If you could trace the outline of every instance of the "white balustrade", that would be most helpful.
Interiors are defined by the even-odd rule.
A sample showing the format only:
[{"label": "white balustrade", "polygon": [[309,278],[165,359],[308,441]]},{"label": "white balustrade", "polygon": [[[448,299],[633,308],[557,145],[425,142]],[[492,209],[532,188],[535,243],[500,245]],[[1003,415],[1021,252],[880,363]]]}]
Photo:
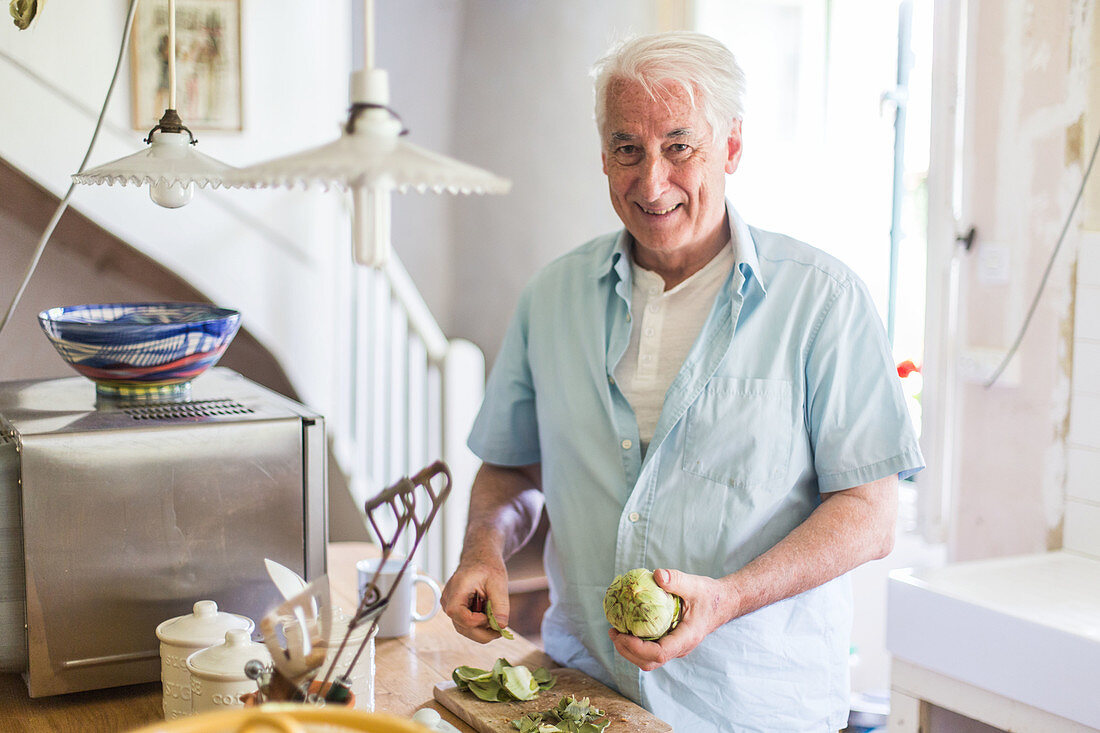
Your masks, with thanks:
[{"label": "white balustrade", "polygon": [[[447,462],[453,474],[452,492],[417,552],[417,563],[428,575],[445,580],[457,564],[465,525],[470,485],[479,463],[464,443],[483,394],[485,371],[484,355],[472,342],[446,339],[400,262],[394,258],[384,271],[358,268],[353,277],[351,298],[354,316],[351,321],[350,408],[344,427],[351,449],[340,451],[355,503],[362,508],[367,499],[404,476],[409,476],[439,458]],[[407,554],[414,535],[411,529],[403,532],[396,551]],[[393,532],[394,525],[385,511],[374,514],[385,532]]]}]

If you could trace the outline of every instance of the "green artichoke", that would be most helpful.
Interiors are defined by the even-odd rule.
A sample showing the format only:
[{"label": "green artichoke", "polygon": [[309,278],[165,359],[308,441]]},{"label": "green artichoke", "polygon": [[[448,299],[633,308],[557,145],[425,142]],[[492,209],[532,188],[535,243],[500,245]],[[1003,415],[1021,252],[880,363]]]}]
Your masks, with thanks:
[{"label": "green artichoke", "polygon": [[638,568],[616,577],[607,590],[603,602],[605,617],[618,632],[631,634],[645,640],[656,641],[674,629],[681,619],[683,611],[681,598],[662,589],[656,584],[652,572],[644,568]]}]

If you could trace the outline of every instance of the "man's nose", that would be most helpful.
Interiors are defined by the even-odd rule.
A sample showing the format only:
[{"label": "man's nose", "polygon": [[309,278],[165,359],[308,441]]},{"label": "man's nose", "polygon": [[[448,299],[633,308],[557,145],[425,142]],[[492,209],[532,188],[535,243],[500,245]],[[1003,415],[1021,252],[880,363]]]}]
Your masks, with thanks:
[{"label": "man's nose", "polygon": [[663,157],[664,156],[649,156],[643,161],[639,184],[639,193],[647,202],[656,202],[665,194],[669,187],[669,164]]}]

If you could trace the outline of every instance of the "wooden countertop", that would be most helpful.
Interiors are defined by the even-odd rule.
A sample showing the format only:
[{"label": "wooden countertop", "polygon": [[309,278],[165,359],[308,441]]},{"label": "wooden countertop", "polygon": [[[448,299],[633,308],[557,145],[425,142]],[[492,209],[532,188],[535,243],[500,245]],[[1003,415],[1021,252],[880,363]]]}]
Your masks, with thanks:
[{"label": "wooden countertop", "polygon": [[[472,733],[472,729],[432,699],[435,683],[450,679],[452,668],[462,665],[490,668],[497,657],[505,657],[513,664],[524,664],[531,668],[557,666],[555,662],[531,642],[517,635],[514,640],[502,639],[483,645],[457,634],[446,615],[439,611],[431,620],[416,624],[413,633],[407,637],[379,640],[376,645],[375,709],[407,717],[424,706],[436,709],[444,719],[465,733]],[[162,720],[160,682],[35,699],[29,698],[24,682],[17,673],[0,674],[0,729],[6,732],[69,731],[124,731]],[[365,543],[332,543],[328,553],[328,575],[335,605],[349,610],[357,605],[357,582],[355,561],[378,554],[378,547]]]}]

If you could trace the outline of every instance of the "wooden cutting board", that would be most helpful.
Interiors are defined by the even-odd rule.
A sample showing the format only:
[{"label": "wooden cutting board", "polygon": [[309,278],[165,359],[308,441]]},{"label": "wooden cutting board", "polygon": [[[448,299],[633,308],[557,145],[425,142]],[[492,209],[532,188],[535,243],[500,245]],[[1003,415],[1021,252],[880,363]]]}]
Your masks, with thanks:
[{"label": "wooden cutting board", "polygon": [[554,707],[563,696],[588,697],[591,703],[606,713],[612,721],[603,733],[671,733],[672,727],[631,701],[578,670],[566,668],[556,668],[549,671],[558,679],[556,685],[533,700],[521,702],[489,702],[479,699],[472,692],[459,690],[452,681],[436,684],[433,693],[436,700],[480,733],[517,733],[511,722],[528,712],[546,710]]}]

